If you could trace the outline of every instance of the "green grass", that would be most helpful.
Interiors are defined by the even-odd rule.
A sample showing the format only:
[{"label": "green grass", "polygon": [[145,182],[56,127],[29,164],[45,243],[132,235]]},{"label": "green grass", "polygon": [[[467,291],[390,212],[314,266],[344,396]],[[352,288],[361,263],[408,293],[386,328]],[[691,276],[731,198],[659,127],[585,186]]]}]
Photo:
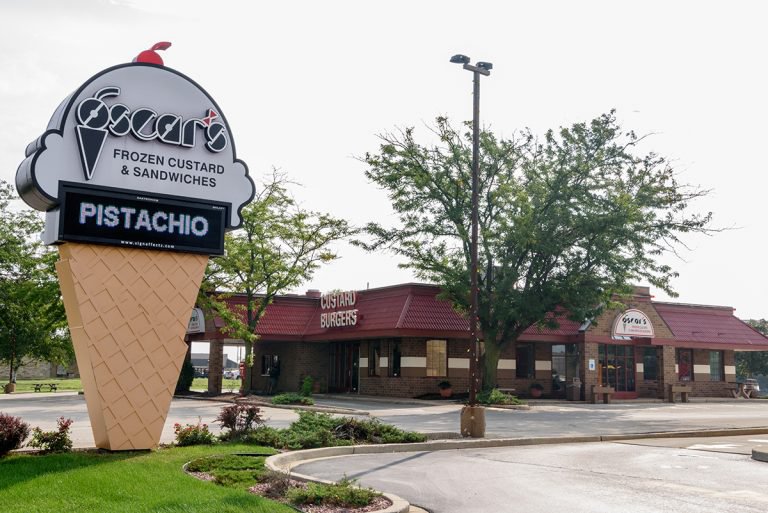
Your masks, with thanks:
[{"label": "green grass", "polygon": [[[222,391],[227,392],[231,391],[234,392],[238,392],[240,388],[240,379],[222,379]],[[207,391],[208,387],[208,378],[194,378],[191,388],[191,390],[200,391]]]},{"label": "green grass", "polygon": [[13,455],[0,459],[0,502],[2,511],[13,511],[43,513],[75,512],[80,513],[143,512],[180,513],[240,513],[244,512],[293,513],[293,509],[249,493],[240,488],[218,486],[214,483],[200,481],[184,473],[181,466],[190,460],[220,454],[259,452],[271,452],[270,449],[239,444],[231,445],[220,445],[162,449],[147,453],[68,453],[43,456]]},{"label": "green grass", "polygon": [[[16,392],[34,392],[34,383],[56,383],[58,391],[77,391],[82,390],[81,380],[78,378],[42,378],[38,379],[18,379],[16,385]],[[42,387],[41,392],[48,393],[48,387]]]}]

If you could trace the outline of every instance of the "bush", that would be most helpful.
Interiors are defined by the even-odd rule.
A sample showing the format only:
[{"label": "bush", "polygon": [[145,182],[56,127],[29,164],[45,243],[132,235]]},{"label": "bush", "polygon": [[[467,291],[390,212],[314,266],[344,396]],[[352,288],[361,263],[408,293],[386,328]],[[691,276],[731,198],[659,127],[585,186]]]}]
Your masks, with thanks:
[{"label": "bush", "polygon": [[313,405],[314,401],[310,397],[306,397],[294,392],[275,395],[272,399],[272,404],[294,404]]},{"label": "bush", "polygon": [[214,435],[209,430],[207,424],[204,424],[199,420],[197,424],[187,424],[184,426],[178,423],[174,424],[174,430],[176,437],[176,444],[179,446],[206,445],[212,445],[214,442]]},{"label": "bush", "polygon": [[30,430],[29,425],[21,420],[21,418],[1,413],[0,414],[0,458],[11,451],[21,447],[25,439],[29,436]]},{"label": "bush", "polygon": [[70,427],[72,423],[72,419],[66,419],[62,416],[57,421],[58,429],[55,431],[44,432],[38,427],[33,428],[32,438],[28,445],[33,448],[40,449],[42,453],[63,452],[70,451],[73,445],[69,432]]},{"label": "bush", "polygon": [[195,371],[193,366],[190,360],[185,358],[181,368],[179,377],[177,382],[175,391],[176,393],[185,392],[189,392],[193,382],[194,378]]},{"label": "bush", "polygon": [[221,439],[226,440],[242,439],[252,431],[265,423],[259,407],[253,405],[233,404],[223,408],[215,421],[221,423],[223,428],[229,431],[221,434]]},{"label": "bush", "polygon": [[525,404],[520,399],[515,396],[500,391],[495,388],[491,390],[485,390],[477,394],[477,399],[479,403],[487,405],[514,405]]},{"label": "bush", "polygon": [[311,376],[307,376],[302,380],[301,391],[301,395],[305,397],[311,397],[313,391],[314,381]]},{"label": "bush", "polygon": [[220,455],[200,458],[191,461],[187,466],[187,470],[191,472],[202,472],[210,474],[214,477],[214,482],[223,486],[238,488],[247,488],[253,485],[255,481],[260,481],[266,470],[264,466],[265,456],[235,455]]},{"label": "bush", "polygon": [[286,429],[278,429],[263,427],[252,432],[247,438],[250,443],[291,450],[348,445],[363,443],[405,443],[422,442],[427,438],[419,433],[403,431],[391,425],[383,423],[377,419],[363,420],[346,417],[333,417],[328,414],[303,411],[299,413],[299,419]]},{"label": "bush", "polygon": [[282,430],[266,426],[262,426],[248,433],[246,440],[248,443],[258,445],[269,447],[282,448],[284,445],[282,441]]},{"label": "bush", "polygon": [[345,478],[338,483],[328,485],[316,483],[309,483],[305,489],[301,488],[292,488],[286,491],[286,496],[291,503],[299,505],[310,504],[330,506],[336,506],[344,508],[360,508],[368,505],[377,497],[381,494],[371,489],[364,489],[355,487],[352,481]]}]

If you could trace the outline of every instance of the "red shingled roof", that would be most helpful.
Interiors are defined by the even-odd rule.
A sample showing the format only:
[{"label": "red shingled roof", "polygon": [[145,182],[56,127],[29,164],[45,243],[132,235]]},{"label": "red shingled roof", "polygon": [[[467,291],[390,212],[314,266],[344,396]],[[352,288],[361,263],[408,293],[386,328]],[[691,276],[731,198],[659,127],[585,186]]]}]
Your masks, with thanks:
[{"label": "red shingled roof", "polygon": [[768,338],[767,338],[733,315],[733,309],[728,307],[721,307],[653,302],[653,306],[669,327],[678,342],[687,342],[693,345],[700,344],[708,346],[729,347],[740,349],[746,349],[751,348],[763,350],[768,350]]},{"label": "red shingled roof", "polygon": [[[450,302],[437,299],[440,290],[438,286],[411,283],[356,292],[355,306],[330,310],[321,310],[319,298],[291,295],[277,297],[257,326],[257,332],[263,339],[316,341],[405,336],[430,336],[468,338],[468,323],[466,318],[454,311]],[[653,306],[674,334],[675,344],[696,347],[768,350],[768,339],[734,316],[733,308],[653,302]],[[558,315],[559,328],[531,326],[524,333],[521,340],[540,340],[544,337],[574,337],[580,334],[581,323]],[[358,323],[354,326],[321,328],[320,316],[324,313],[357,308]],[[235,296],[227,300],[232,304],[244,304],[243,296]],[[216,326],[221,328],[221,320],[216,318]]]}]

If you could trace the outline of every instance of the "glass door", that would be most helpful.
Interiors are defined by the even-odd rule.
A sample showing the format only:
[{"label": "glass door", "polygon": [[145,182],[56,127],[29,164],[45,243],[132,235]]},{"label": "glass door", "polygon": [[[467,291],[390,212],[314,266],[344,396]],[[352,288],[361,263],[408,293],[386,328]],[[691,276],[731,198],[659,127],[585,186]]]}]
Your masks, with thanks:
[{"label": "glass door", "polygon": [[601,344],[599,350],[599,359],[601,370],[602,385],[614,388],[616,394],[616,398],[632,398],[637,397],[635,378],[635,363],[634,346]]},{"label": "glass door", "polygon": [[354,392],[358,392],[359,376],[359,343],[332,343],[329,347],[330,366],[329,387],[329,391],[345,393]]}]

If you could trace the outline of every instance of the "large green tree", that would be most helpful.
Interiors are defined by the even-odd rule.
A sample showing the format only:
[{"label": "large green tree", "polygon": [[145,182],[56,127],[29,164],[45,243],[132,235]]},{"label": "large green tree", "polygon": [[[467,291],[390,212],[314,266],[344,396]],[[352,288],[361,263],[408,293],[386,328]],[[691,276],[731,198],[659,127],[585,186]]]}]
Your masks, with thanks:
[{"label": "large green tree", "polygon": [[12,201],[18,199],[9,184],[0,180],[0,360],[9,367],[9,381],[13,379],[14,374],[26,357],[61,363],[70,362],[73,353],[66,326],[66,320],[54,269],[56,252],[41,246],[39,238],[43,225],[37,213],[28,209],[20,209],[12,205]]},{"label": "large green tree", "polygon": [[[768,375],[768,351],[736,351],[736,369],[738,377],[753,377],[757,375]],[[745,321],[755,329],[764,335],[768,336],[768,320],[764,319],[750,319]]]},{"label": "large green tree", "polygon": [[[660,155],[639,153],[640,138],[620,128],[612,111],[589,122],[547,133],[540,139],[527,130],[505,140],[486,130],[481,131],[479,174],[479,325],[485,342],[484,389],[496,384],[496,369],[501,352],[533,324],[557,324],[557,317],[547,313],[560,312],[577,320],[593,319],[617,293],[628,293],[631,282],[646,281],[672,295],[670,280],[677,274],[658,259],[663,253],[677,249],[682,233],[708,231],[711,214],[689,214],[688,203],[707,192],[679,184],[670,165]],[[434,144],[417,143],[413,128],[382,134],[378,152],[365,154],[366,176],[388,193],[400,225],[387,227],[375,221],[366,226],[371,239],[357,242],[371,251],[387,248],[404,257],[405,263],[419,278],[442,284],[444,295],[462,312],[469,311],[469,290],[472,135],[470,122],[457,131],[446,118],[438,118],[431,135]]]},{"label": "large green tree", "polygon": [[[348,237],[353,231],[346,221],[325,214],[307,210],[297,203],[288,191],[289,183],[284,175],[273,174],[253,200],[242,212],[243,223],[240,229],[227,234],[225,241],[225,256],[212,259],[207,269],[199,300],[224,320],[226,329],[231,336],[245,341],[246,365],[253,366],[253,344],[257,339],[256,326],[275,296],[298,286],[310,279],[319,266],[338,258],[332,249],[333,243]],[[225,301],[229,293],[242,293],[245,297],[245,303],[240,311],[230,311]],[[247,372],[242,382],[244,392],[251,390],[251,373]]]}]

